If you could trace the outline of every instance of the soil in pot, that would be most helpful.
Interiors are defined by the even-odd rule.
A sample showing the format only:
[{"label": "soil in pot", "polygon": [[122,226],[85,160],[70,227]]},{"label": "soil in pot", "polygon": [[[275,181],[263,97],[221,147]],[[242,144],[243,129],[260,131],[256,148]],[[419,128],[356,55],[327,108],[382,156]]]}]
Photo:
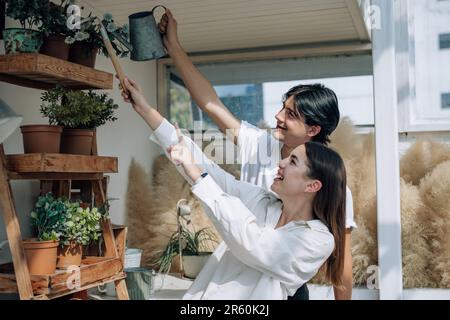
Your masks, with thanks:
[{"label": "soil in pot", "polygon": [[30,275],[46,275],[55,273],[56,268],[57,254],[57,249],[59,245],[59,241],[39,241],[35,238],[32,239],[24,240],[22,242],[26,258],[29,271]]},{"label": "soil in pot", "polygon": [[13,28],[8,28],[3,31],[3,35],[5,50],[5,54],[26,53],[38,53],[42,45],[43,40],[43,36],[41,32],[29,29]]},{"label": "soil in pot", "polygon": [[20,127],[23,137],[24,153],[59,153],[61,138],[61,134],[64,128],[60,126],[46,125],[26,125]]},{"label": "soil in pot", "polygon": [[70,46],[69,61],[89,67],[94,68],[95,66],[96,58],[99,50],[97,47],[93,47],[82,42],[77,41]]},{"label": "soil in pot", "polygon": [[64,60],[68,60],[69,56],[70,45],[65,42],[65,36],[58,34],[53,34],[44,38],[43,44],[40,50],[40,53],[60,59]]},{"label": "soil in pot", "polygon": [[68,129],[64,128],[61,139],[61,145],[60,149],[61,153],[68,154],[91,155],[92,148],[92,144],[95,131],[92,129]]},{"label": "soil in pot", "polygon": [[57,263],[56,267],[59,269],[66,269],[71,266],[80,266],[82,259],[82,245],[76,242],[72,242],[68,245],[62,246],[58,246],[58,250]]}]

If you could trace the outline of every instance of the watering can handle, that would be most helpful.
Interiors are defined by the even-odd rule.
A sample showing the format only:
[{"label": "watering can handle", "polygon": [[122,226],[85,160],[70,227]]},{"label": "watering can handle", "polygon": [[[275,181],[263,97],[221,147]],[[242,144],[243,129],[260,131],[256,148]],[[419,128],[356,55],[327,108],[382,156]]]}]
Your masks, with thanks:
[{"label": "watering can handle", "polygon": [[161,7],[165,9],[166,10],[168,9],[164,6],[162,5],[158,5],[154,7],[153,7],[151,11],[151,14],[154,15],[154,10],[159,7]]}]

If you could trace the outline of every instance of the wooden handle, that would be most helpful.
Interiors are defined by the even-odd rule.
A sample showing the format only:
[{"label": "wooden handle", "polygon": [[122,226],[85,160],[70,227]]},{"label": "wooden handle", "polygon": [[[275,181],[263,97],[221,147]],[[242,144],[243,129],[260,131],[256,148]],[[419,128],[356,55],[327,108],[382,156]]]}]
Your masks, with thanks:
[{"label": "wooden handle", "polygon": [[126,88],[124,81],[125,79],[125,75],[117,57],[110,41],[106,30],[102,22],[100,20],[99,25],[100,23],[101,32],[104,44],[107,50],[116,72],[119,78],[122,88],[124,92],[129,93],[127,89]]}]

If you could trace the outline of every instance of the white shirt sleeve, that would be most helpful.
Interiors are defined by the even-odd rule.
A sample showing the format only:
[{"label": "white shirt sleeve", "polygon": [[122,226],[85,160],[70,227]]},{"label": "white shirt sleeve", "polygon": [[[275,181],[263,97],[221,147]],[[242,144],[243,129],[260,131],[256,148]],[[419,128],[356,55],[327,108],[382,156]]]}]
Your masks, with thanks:
[{"label": "white shirt sleeve", "polygon": [[[206,156],[202,151],[199,146],[192,141],[189,137],[183,136],[184,141],[193,154],[195,163],[204,171],[208,173],[220,187],[223,190],[227,193],[239,197],[246,195],[246,199],[252,199],[257,200],[267,195],[266,192],[260,187],[244,182],[236,180],[235,177],[224,170]],[[178,139],[175,127],[166,120],[164,120],[158,128],[153,133],[150,139],[156,142],[164,149],[166,156],[168,156],[166,149],[171,146],[178,143]],[[185,174],[182,166],[176,166],[177,170],[181,173],[190,184],[195,184]]]},{"label": "white shirt sleeve", "polygon": [[[332,252],[334,248],[334,239],[330,233],[321,234],[312,230],[306,229],[296,231],[281,228],[275,229],[268,227],[263,227],[258,224],[255,217],[239,198],[234,197],[226,193],[210,177],[206,177],[193,187],[193,193],[205,204],[205,211],[211,219],[222,238],[234,256],[248,266],[277,279],[287,287],[289,294],[293,294],[295,290],[313,277]],[[248,203],[252,203],[253,199],[245,199]],[[246,195],[241,195],[241,199],[246,198]]]}]

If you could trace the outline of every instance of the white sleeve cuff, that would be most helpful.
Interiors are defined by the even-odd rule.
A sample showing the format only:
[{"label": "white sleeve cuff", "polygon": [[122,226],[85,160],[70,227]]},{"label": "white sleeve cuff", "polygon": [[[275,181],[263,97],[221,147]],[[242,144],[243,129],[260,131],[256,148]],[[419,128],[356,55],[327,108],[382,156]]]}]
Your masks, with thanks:
[{"label": "white sleeve cuff", "polygon": [[170,122],[165,119],[164,119],[160,125],[149,137],[150,140],[160,145],[164,150],[164,151],[169,147],[177,143],[179,141],[178,140],[175,128]]},{"label": "white sleeve cuff", "polygon": [[214,199],[218,196],[220,196],[224,193],[223,191],[212,178],[209,174],[207,176],[203,178],[203,177],[192,186],[192,191],[198,198],[208,204],[210,199]]}]

